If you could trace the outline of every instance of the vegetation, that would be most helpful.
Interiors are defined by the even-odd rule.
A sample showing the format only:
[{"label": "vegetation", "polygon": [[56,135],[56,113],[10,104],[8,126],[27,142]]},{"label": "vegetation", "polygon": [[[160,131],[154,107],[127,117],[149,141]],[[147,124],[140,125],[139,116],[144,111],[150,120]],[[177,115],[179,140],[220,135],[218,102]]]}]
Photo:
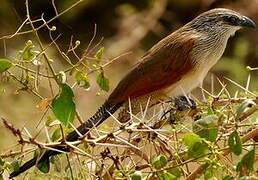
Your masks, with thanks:
[{"label": "vegetation", "polygon": [[[212,77],[206,88],[200,88],[190,97],[198,103],[195,108],[187,106],[183,109],[173,102],[164,102],[154,108],[142,107],[142,112],[136,115],[130,112],[131,120],[125,124],[121,124],[115,116],[99,127],[92,130],[89,135],[75,142],[59,142],[64,136],[85,120],[84,114],[89,113],[86,108],[81,109],[77,100],[81,94],[89,93],[89,89],[98,91],[97,96],[89,97],[94,100],[110,91],[112,78],[107,75],[107,69],[115,64],[118,59],[125,58],[130,53],[124,53],[124,48],[130,48],[133,44],[128,44],[115,52],[110,48],[106,49],[101,45],[102,39],[97,42],[97,27],[95,26],[93,34],[86,48],[82,48],[81,40],[70,39],[69,47],[65,49],[59,41],[61,34],[53,23],[55,19],[65,16],[74,9],[79,7],[83,1],[79,0],[65,9],[59,12],[53,2],[52,6],[57,11],[53,18],[46,20],[43,15],[38,18],[31,16],[30,7],[30,1],[26,0],[26,18],[13,34],[5,35],[0,38],[4,43],[4,52],[8,50],[8,41],[22,37],[26,40],[21,50],[14,50],[14,57],[5,55],[0,59],[1,99],[15,88],[15,93],[10,95],[16,98],[27,94],[38,110],[28,109],[28,111],[37,111],[40,115],[37,122],[31,122],[31,117],[23,117],[23,112],[18,118],[27,121],[22,123],[22,127],[9,116],[1,115],[4,132],[13,136],[17,146],[10,146],[9,139],[3,143],[4,150],[1,150],[0,165],[0,179],[6,179],[9,172],[14,171],[29,159],[44,149],[51,149],[54,145],[62,143],[70,147],[71,152],[52,157],[19,177],[33,179],[97,179],[158,179],[167,180],[204,178],[205,179],[257,179],[258,159],[257,149],[258,133],[258,109],[257,92],[251,90],[251,72],[255,71],[255,68],[246,68],[241,60],[247,58],[250,51],[247,39],[240,39],[234,46],[233,56],[237,65],[248,74],[247,78],[242,78],[241,83],[245,82],[245,87],[227,77],[227,84],[216,78]],[[13,102],[10,112],[15,108],[24,109]],[[46,43],[46,35],[51,41]],[[44,29],[44,37],[40,32]],[[129,39],[123,39],[124,43]]]}]

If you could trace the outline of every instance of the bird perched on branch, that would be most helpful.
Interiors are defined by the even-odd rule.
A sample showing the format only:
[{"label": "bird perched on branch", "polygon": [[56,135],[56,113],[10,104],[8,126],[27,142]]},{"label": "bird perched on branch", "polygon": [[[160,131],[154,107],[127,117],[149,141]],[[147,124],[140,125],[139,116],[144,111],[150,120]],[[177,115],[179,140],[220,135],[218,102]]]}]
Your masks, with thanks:
[{"label": "bird perched on branch", "polygon": [[[229,9],[217,8],[219,9],[213,9],[203,13],[179,29],[175,31],[154,45],[141,59],[138,65],[133,68],[118,84],[106,101],[93,116],[78,127],[77,129],[66,136],[65,141],[75,141],[86,134],[90,129],[99,125],[114,113],[122,106],[127,107],[129,97],[132,104],[132,111],[138,113],[137,103],[146,102],[151,95],[151,100],[150,105],[157,104],[161,100],[168,96],[175,98],[187,94],[201,83],[209,70],[219,60],[223,53],[227,44],[228,39],[238,30],[243,27],[255,27],[255,23],[249,18]],[[64,144],[54,147],[60,151],[47,150],[27,162],[16,171],[11,173],[10,178],[14,177],[25,171],[35,165],[46,160],[51,156],[58,154],[62,151],[69,151],[69,147]]]}]

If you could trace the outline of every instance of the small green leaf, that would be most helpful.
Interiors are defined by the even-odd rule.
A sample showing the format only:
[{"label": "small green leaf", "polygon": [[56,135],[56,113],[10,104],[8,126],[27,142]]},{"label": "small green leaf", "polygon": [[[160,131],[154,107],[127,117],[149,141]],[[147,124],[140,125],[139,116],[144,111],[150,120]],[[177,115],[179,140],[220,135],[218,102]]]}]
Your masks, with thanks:
[{"label": "small green leaf", "polygon": [[50,162],[48,157],[47,159],[46,159],[43,161],[39,162],[36,166],[40,171],[44,173],[48,173],[50,169]]},{"label": "small green leaf", "polygon": [[205,169],[204,174],[204,179],[207,180],[212,179],[215,175],[215,171],[213,167],[211,166],[209,166]]},{"label": "small green leaf", "polygon": [[52,108],[53,112],[56,117],[62,124],[67,125],[73,122],[75,115],[75,104],[73,100],[74,95],[72,89],[66,84],[62,84],[61,87],[61,92],[56,96],[52,102]]},{"label": "small green leaf", "polygon": [[151,163],[156,169],[160,169],[166,166],[167,164],[167,159],[164,155],[161,155],[154,157],[151,162]]},{"label": "small green leaf", "polygon": [[34,48],[34,46],[31,40],[28,40],[26,43],[24,48],[21,52],[21,54],[22,60],[29,61],[31,61],[36,57],[37,53],[33,50]]},{"label": "small green leaf", "polygon": [[56,141],[60,139],[61,137],[61,132],[60,128],[57,128],[53,133],[51,137],[52,142],[53,141]]},{"label": "small green leaf", "polygon": [[75,75],[75,78],[78,85],[83,88],[87,90],[90,88],[90,83],[88,78],[85,73],[84,73],[81,71],[77,71]]},{"label": "small green leaf", "polygon": [[142,175],[141,171],[136,171],[131,175],[131,179],[134,180],[141,180],[142,179]]},{"label": "small green leaf", "polygon": [[168,172],[164,171],[161,172],[161,174],[160,172],[158,176],[160,180],[177,180],[180,178],[178,178],[172,174]]},{"label": "small green leaf", "polygon": [[202,140],[197,134],[193,133],[188,133],[184,135],[183,140],[184,144],[189,147],[193,146],[195,143],[203,141]]},{"label": "small green leaf", "polygon": [[255,159],[255,151],[253,148],[252,150],[245,154],[237,165],[237,169],[236,167],[237,172],[244,171],[249,171],[249,172],[253,170],[253,167]]},{"label": "small green leaf", "polygon": [[94,57],[99,60],[101,60],[103,56],[105,49],[104,47],[101,47],[96,53]]},{"label": "small green leaf", "polygon": [[2,174],[0,176],[0,180],[4,180],[4,178]]},{"label": "small green leaf", "polygon": [[7,71],[11,66],[12,68],[12,63],[7,59],[3,59],[5,58],[1,59],[0,60],[0,73]]},{"label": "small green leaf", "polygon": [[174,167],[176,168],[171,168],[167,170],[170,174],[174,175],[176,178],[180,179],[182,173],[179,167]]},{"label": "small green leaf", "polygon": [[194,122],[193,125],[193,132],[200,136],[200,137],[204,138],[209,141],[213,142],[217,140],[216,139],[218,134],[218,117],[215,115],[209,115],[205,117]]},{"label": "small green leaf", "polygon": [[[120,171],[122,170],[114,169],[113,176],[114,174],[115,179],[120,179],[121,177],[121,180],[123,176],[124,177],[123,173]],[[134,171],[131,175],[131,177],[133,173],[134,175]]]},{"label": "small green leaf", "polygon": [[21,163],[21,161],[17,160],[12,161],[11,163],[13,170],[14,171],[15,171],[19,170]]},{"label": "small green leaf", "polygon": [[205,143],[201,137],[196,134],[192,133],[186,133],[188,134],[184,135],[183,140],[184,144],[187,146],[188,150],[188,155],[195,158],[200,156],[204,154],[208,151],[208,147],[206,143]]},{"label": "small green leaf", "polygon": [[101,73],[98,74],[97,79],[97,81],[96,79],[97,83],[101,89],[107,92],[109,91],[109,80],[104,76],[104,72],[102,70]]},{"label": "small green leaf", "polygon": [[223,177],[223,180],[233,180],[233,177],[229,175],[225,175],[227,176]]},{"label": "small green leaf", "polygon": [[242,152],[242,145],[241,140],[236,130],[234,131],[229,135],[228,144],[229,146],[231,151],[236,155],[240,155]]},{"label": "small green leaf", "polygon": [[207,110],[207,114],[210,115],[214,115],[215,114],[211,106],[209,106]]},{"label": "small green leaf", "polygon": [[199,142],[195,143],[192,147],[188,148],[188,154],[191,158],[192,157],[196,158],[201,156],[205,154],[208,150],[208,145],[206,143],[202,142]]}]

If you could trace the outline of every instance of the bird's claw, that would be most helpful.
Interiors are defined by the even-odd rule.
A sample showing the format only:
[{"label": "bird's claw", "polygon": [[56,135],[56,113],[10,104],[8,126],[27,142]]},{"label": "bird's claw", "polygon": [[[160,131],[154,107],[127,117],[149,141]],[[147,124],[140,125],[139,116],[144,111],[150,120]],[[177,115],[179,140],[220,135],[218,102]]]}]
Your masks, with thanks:
[{"label": "bird's claw", "polygon": [[169,120],[170,124],[175,124],[177,117],[177,111],[183,111],[191,109],[191,110],[196,109],[196,102],[193,100],[184,96],[179,96],[181,97],[176,98],[171,101],[168,101],[173,103],[173,107],[168,110],[162,115],[161,119],[164,119],[168,114],[170,115],[166,118]]},{"label": "bird's claw", "polygon": [[189,98],[184,96],[180,96],[180,97],[174,99],[175,104],[175,108],[179,111],[184,111],[188,109],[196,109],[196,102],[193,100]]}]

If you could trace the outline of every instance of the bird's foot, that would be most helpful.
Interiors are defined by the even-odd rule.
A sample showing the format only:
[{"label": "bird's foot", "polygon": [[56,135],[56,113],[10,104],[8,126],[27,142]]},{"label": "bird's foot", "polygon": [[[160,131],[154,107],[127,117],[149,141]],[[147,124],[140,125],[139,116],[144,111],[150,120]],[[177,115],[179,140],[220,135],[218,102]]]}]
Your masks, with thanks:
[{"label": "bird's foot", "polygon": [[192,110],[196,109],[196,102],[193,100],[189,98],[184,96],[180,96],[170,101],[168,101],[172,103],[172,107],[168,110],[162,115],[161,120],[167,119],[170,123],[171,124],[176,124],[178,118],[179,120],[182,115],[182,113],[179,113],[188,110]]},{"label": "bird's foot", "polygon": [[196,109],[196,102],[194,100],[184,96],[180,96],[180,97],[174,99],[175,107],[178,111],[184,111],[190,109]]}]

